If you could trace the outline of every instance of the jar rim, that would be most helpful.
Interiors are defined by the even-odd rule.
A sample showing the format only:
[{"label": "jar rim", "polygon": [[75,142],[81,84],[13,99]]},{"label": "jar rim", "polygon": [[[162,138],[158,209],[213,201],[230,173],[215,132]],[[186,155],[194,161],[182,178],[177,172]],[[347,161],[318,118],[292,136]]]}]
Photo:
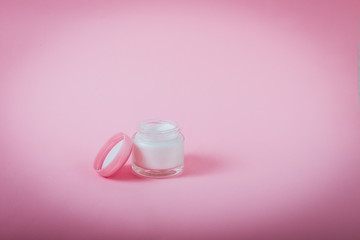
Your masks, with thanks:
[{"label": "jar rim", "polygon": [[171,134],[172,133],[179,132],[180,128],[179,124],[176,122],[171,120],[161,119],[148,119],[137,124],[137,131],[142,134],[157,135]]}]

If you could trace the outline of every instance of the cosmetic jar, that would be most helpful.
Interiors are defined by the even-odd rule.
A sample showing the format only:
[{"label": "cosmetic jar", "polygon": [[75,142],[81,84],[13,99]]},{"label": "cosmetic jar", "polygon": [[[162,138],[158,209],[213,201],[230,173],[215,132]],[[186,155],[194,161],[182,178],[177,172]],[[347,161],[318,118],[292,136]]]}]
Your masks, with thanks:
[{"label": "cosmetic jar", "polygon": [[166,177],[178,174],[183,170],[184,164],[184,138],[180,131],[179,125],[175,121],[156,119],[140,122],[137,126],[137,132],[132,136],[133,145],[132,168],[135,173],[142,176],[151,177]]},{"label": "cosmetic jar", "polygon": [[180,131],[179,125],[174,121],[158,119],[153,119],[141,122],[137,126],[137,131],[132,138],[121,132],[116,134],[106,142],[97,154],[94,164],[94,168],[97,173],[104,177],[109,177],[116,173],[124,166],[131,155],[132,155],[131,167],[134,174],[146,177],[158,178],[174,176],[182,172],[184,165],[184,138]]}]

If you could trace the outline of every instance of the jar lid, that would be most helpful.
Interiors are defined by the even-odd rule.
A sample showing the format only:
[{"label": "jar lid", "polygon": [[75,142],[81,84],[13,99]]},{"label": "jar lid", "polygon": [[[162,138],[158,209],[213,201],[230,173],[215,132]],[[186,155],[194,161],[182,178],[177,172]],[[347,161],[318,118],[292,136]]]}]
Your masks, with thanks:
[{"label": "jar lid", "polygon": [[130,156],[132,149],[133,144],[130,138],[124,133],[120,132],[108,140],[103,146],[100,150],[95,160],[94,164],[94,168],[97,173],[104,177],[108,177],[112,175],[124,166],[124,165]]}]

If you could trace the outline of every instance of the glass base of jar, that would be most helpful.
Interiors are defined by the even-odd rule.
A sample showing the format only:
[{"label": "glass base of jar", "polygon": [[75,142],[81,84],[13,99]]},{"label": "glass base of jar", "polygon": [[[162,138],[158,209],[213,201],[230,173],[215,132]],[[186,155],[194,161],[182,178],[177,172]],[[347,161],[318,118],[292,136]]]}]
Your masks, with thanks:
[{"label": "glass base of jar", "polygon": [[138,166],[133,163],[132,164],[132,169],[135,174],[145,177],[156,178],[162,178],[171,177],[177,175],[182,172],[183,168],[184,168],[184,164],[182,164],[173,168],[165,169],[146,169]]}]

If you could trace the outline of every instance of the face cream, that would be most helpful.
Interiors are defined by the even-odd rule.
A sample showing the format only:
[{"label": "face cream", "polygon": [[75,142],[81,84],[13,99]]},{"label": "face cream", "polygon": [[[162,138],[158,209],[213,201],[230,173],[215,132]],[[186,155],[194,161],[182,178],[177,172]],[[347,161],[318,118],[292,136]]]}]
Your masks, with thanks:
[{"label": "face cream", "polygon": [[179,125],[175,122],[168,120],[155,119],[141,122],[137,126],[137,132],[133,135],[132,139],[122,132],[117,133],[106,142],[100,150],[97,155],[94,162],[94,168],[97,173],[103,177],[109,177],[116,173],[125,165],[132,153],[132,169],[135,174],[147,177],[157,178],[174,176],[180,173],[184,167],[184,138],[180,131]]},{"label": "face cream", "polygon": [[132,138],[133,144],[133,148],[132,169],[136,174],[148,177],[166,177],[175,175],[181,172],[184,166],[184,138],[180,131],[179,125],[175,122],[168,120],[162,120],[156,119],[142,122],[137,125],[137,131]]}]

